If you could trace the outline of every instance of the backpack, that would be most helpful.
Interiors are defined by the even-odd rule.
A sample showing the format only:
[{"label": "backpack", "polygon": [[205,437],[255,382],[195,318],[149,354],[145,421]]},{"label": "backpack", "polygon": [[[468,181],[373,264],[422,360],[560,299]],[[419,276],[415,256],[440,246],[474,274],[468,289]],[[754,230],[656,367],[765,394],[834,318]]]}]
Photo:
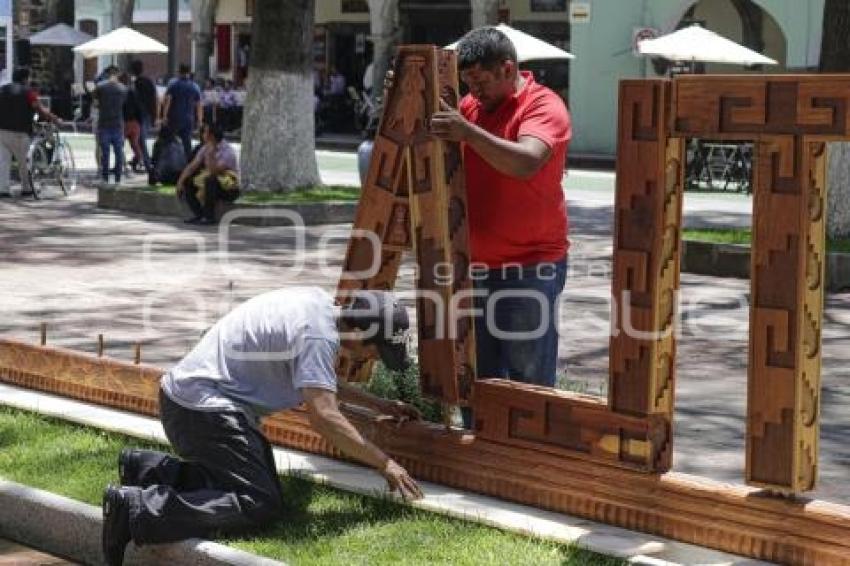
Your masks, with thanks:
[{"label": "backpack", "polygon": [[152,158],[152,165],[149,176],[149,184],[153,185],[159,183],[171,184],[176,183],[182,171],[187,166],[187,160],[182,143],[175,135],[165,128],[162,128],[158,137],[154,144]]}]

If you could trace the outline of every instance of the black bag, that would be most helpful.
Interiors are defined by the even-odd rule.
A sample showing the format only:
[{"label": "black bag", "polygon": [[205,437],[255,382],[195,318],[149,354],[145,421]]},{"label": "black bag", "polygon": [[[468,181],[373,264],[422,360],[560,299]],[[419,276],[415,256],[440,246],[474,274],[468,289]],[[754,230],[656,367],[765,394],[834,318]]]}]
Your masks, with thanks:
[{"label": "black bag", "polygon": [[182,171],[187,165],[186,155],[181,141],[167,128],[163,126],[154,144],[152,158],[152,165],[149,176],[149,184],[153,185],[157,183],[172,184],[176,183]]}]

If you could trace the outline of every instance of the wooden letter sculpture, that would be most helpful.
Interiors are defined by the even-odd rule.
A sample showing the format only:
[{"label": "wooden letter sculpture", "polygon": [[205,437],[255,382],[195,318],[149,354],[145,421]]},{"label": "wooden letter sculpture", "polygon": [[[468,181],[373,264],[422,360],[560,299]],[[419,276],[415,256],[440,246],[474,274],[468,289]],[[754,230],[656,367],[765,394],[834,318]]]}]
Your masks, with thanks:
[{"label": "wooden letter sculpture", "polygon": [[[358,210],[339,288],[340,299],[345,301],[348,291],[360,288],[393,289],[403,251],[413,248],[417,261],[417,301],[420,378],[423,392],[452,405],[468,402],[475,371],[475,351],[471,308],[467,216],[461,152],[458,143],[446,143],[429,136],[428,129],[429,117],[439,109],[441,98],[454,107],[458,103],[458,89],[455,53],[428,46],[399,48],[394,72],[395,80],[386,97],[384,114],[375,140],[371,163]],[[338,367],[339,378],[357,381],[368,379],[375,353],[362,346],[342,353]],[[373,265],[378,267],[365,273]]]}]

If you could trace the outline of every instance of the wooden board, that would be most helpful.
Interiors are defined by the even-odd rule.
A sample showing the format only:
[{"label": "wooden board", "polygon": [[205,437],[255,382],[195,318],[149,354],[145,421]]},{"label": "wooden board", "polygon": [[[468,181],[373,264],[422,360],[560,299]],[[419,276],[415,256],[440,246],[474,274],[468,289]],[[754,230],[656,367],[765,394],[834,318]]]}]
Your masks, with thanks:
[{"label": "wooden board", "polygon": [[[850,507],[819,501],[772,498],[744,486],[734,486],[682,474],[646,474],[575,457],[505,444],[425,423],[396,424],[364,410],[346,410],[346,414],[363,434],[387,451],[418,478],[531,505],[751,557],[791,564],[850,565]],[[0,339],[0,381],[27,387],[36,382],[51,384],[53,392],[77,399],[139,412],[141,407],[151,407],[156,415],[158,378],[164,370],[54,348],[36,346]],[[264,421],[263,430],[273,443],[297,449],[337,457],[341,456],[310,425],[303,410],[276,413]],[[126,404],[129,395],[137,401],[136,410]]]},{"label": "wooden board", "polygon": [[[621,81],[614,238],[612,294],[615,304],[610,345],[609,404],[611,412],[638,417],[661,417],[672,431],[675,370],[675,341],[674,328],[680,265],[680,246],[683,169],[683,145],[681,140],[669,139],[671,93],[669,81],[661,80]],[[658,452],[657,470],[667,470],[671,464],[672,444]]]},{"label": "wooden board", "polygon": [[[455,52],[440,50],[432,46],[403,46],[397,51],[394,82],[387,95],[366,183],[356,217],[339,289],[341,300],[352,289],[393,289],[402,252],[413,247],[416,259],[417,316],[421,389],[424,394],[452,404],[464,403],[470,394],[475,371],[474,325],[468,314],[471,307],[471,281],[469,275],[469,245],[464,177],[459,144],[439,141],[428,134],[429,117],[439,109],[440,98],[456,106],[458,98]],[[337,374],[345,380],[364,381],[370,376],[375,351],[359,346],[341,353]],[[376,266],[377,272],[353,277]]]},{"label": "wooden board", "polygon": [[585,457],[643,471],[655,471],[670,459],[666,453],[670,445],[668,420],[659,415],[643,418],[620,414],[610,411],[605,400],[584,395],[499,379],[488,379],[476,381],[474,397],[474,430],[476,437],[501,443],[564,456]]}]

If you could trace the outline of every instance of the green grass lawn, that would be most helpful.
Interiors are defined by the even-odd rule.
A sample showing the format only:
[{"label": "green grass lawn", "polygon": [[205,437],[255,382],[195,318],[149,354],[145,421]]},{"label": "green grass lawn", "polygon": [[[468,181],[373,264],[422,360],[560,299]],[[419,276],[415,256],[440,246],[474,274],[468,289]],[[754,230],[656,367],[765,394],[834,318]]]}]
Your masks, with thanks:
[{"label": "green grass lawn", "polygon": [[[285,517],[251,538],[228,539],[223,542],[247,551],[299,565],[354,564],[499,564],[622,565],[623,561],[577,549],[573,547],[509,533],[492,528],[419,510],[385,499],[361,496],[326,487],[298,477],[281,477],[286,497]],[[104,485],[117,482],[117,456],[123,445],[145,446],[137,440],[0,406],[0,477],[56,493],[99,506]]]},{"label": "green grass lawn", "polygon": [[[322,185],[324,186],[307,187],[284,193],[255,192],[242,194],[236,203],[251,204],[295,204],[337,201],[350,202],[357,202],[361,194],[360,187],[341,185]],[[159,194],[171,196],[175,195],[175,185],[161,185],[159,186],[146,186],[129,188],[125,190],[136,190],[148,192],[155,192]]]},{"label": "green grass lawn", "polygon": [[[750,245],[752,236],[750,229],[683,229],[683,238],[689,240],[705,241],[715,243]],[[850,239],[827,239],[827,250],[833,252],[850,252]]]}]

